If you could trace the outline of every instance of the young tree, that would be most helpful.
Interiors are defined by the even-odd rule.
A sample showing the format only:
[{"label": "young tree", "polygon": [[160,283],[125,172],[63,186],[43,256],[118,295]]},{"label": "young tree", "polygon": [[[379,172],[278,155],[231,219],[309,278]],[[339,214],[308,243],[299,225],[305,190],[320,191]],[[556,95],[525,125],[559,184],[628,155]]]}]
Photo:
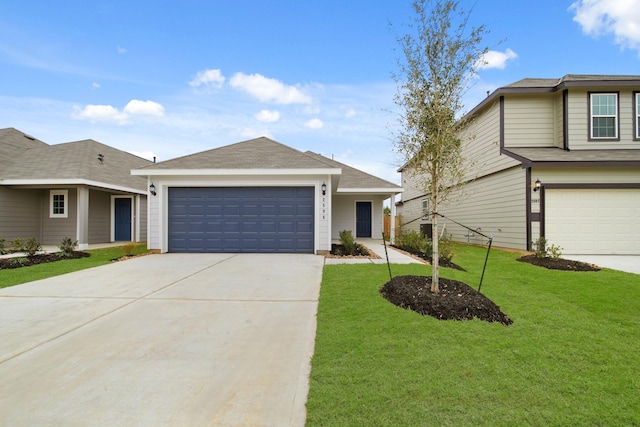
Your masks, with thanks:
[{"label": "young tree", "polygon": [[468,28],[470,14],[458,9],[458,0],[415,0],[413,4],[416,16],[407,34],[398,38],[403,56],[398,60],[399,72],[393,76],[399,88],[393,100],[400,108],[400,130],[394,137],[396,149],[402,158],[405,170],[412,174],[417,184],[429,196],[432,221],[433,250],[432,257],[433,265],[432,292],[439,292],[438,207],[455,193],[463,183],[465,176],[461,134],[470,122],[459,116],[463,109],[462,97],[468,88],[487,49],[479,46],[486,31],[484,26]]}]

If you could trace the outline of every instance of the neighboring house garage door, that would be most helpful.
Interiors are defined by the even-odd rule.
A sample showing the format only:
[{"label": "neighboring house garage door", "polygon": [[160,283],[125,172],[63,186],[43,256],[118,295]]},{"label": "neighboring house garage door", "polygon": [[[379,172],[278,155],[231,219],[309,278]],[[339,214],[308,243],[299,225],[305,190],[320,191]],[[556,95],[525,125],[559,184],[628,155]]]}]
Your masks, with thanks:
[{"label": "neighboring house garage door", "polygon": [[545,235],[549,243],[561,246],[563,254],[627,254],[640,255],[640,189],[546,189],[545,194]]},{"label": "neighboring house garage door", "polygon": [[217,187],[215,188],[169,188],[168,213],[168,251],[173,252],[221,252],[234,253],[238,252],[261,253],[314,253],[314,187]]}]

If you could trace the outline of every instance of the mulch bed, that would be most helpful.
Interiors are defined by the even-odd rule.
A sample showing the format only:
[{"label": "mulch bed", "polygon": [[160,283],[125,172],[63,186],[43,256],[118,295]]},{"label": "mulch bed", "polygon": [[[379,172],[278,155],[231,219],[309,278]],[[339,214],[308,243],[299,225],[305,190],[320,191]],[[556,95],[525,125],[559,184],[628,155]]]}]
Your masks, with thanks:
[{"label": "mulch bed", "polygon": [[352,255],[345,255],[345,250],[344,245],[338,244],[332,244],[332,248],[329,254],[324,255],[327,258],[350,258],[359,259],[357,258],[366,259],[379,259],[380,257],[363,245],[358,242],[357,251],[359,253]]},{"label": "mulch bed", "polygon": [[75,259],[89,257],[89,253],[78,251],[74,251],[69,257],[62,257],[57,254],[41,254],[16,258],[17,257],[9,258],[0,258],[0,269],[9,269],[25,267],[39,264],[48,263],[70,259]]},{"label": "mulch bed", "polygon": [[399,307],[412,310],[423,315],[428,315],[440,320],[470,320],[474,318],[489,322],[498,322],[508,326],[513,323],[512,319],[501,311],[495,303],[463,282],[448,279],[440,278],[440,293],[431,293],[431,276],[398,276],[383,285],[380,291],[381,295],[390,302]]},{"label": "mulch bed", "polygon": [[548,269],[568,271],[580,271],[584,272],[599,271],[602,269],[595,265],[578,261],[562,259],[563,258],[556,259],[550,258],[552,257],[538,258],[533,254],[519,257],[517,261],[529,263],[537,266],[544,267]]},{"label": "mulch bed", "polygon": [[[432,260],[432,256],[421,253],[408,252],[394,245],[388,245],[397,250],[407,254],[415,258],[417,258],[427,262],[429,264],[433,264]],[[439,260],[439,266],[444,268],[448,268],[455,269],[461,271],[466,271],[465,269],[451,261],[446,261],[441,258]]]}]

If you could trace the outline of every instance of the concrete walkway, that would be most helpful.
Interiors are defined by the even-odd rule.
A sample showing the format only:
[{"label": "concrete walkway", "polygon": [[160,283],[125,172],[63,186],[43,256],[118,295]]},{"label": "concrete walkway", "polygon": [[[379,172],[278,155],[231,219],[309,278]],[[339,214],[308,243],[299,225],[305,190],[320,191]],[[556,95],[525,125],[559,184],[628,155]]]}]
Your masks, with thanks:
[{"label": "concrete walkway", "polygon": [[151,255],[0,290],[0,425],[15,426],[55,425],[74,426],[303,426],[306,418],[305,404],[309,385],[310,360],[314,348],[317,306],[324,258],[312,255],[288,255],[165,254]]},{"label": "concrete walkway", "polygon": [[[386,264],[385,249],[383,240],[371,239],[357,239],[356,241],[366,247],[381,258],[325,258],[325,265],[342,264]],[[388,255],[390,263],[395,264],[426,263],[424,261],[420,260],[391,247],[387,244],[386,252]]]},{"label": "concrete walkway", "polygon": [[603,268],[607,268],[636,274],[640,274],[640,256],[636,255],[579,255],[563,254],[562,257],[567,259],[584,262],[596,265]]}]

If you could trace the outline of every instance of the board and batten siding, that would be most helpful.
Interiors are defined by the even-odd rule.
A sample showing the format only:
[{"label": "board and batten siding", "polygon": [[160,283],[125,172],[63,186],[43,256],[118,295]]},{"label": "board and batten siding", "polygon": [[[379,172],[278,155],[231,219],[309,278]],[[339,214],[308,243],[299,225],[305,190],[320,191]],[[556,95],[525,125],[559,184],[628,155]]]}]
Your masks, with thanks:
[{"label": "board and batten siding", "polygon": [[[633,104],[635,99],[631,89],[618,90],[614,87],[595,88],[588,89],[573,88],[569,91],[568,102],[568,130],[569,148],[575,150],[610,149],[640,149],[640,141],[634,140],[634,127]],[[590,115],[589,110],[589,94],[592,92],[618,93],[619,109],[619,140],[589,140]]]},{"label": "board and batten siding", "polygon": [[77,192],[76,188],[63,189],[61,190],[68,190],[68,202],[67,200],[68,216],[65,218],[50,218],[50,194],[49,190],[44,190],[44,197],[41,198],[42,220],[42,236],[41,243],[44,245],[58,245],[66,237],[70,237],[74,241],[77,237]]},{"label": "board and batten siding", "polygon": [[557,103],[559,98],[561,102],[561,93],[557,94],[523,95],[511,95],[505,97],[504,114],[504,134],[505,148],[526,147],[546,147],[561,146],[561,138],[558,142],[558,127],[561,135],[561,126],[558,122],[558,110],[562,111],[561,104]]},{"label": "board and batten siding", "polygon": [[0,239],[5,239],[5,246],[11,240],[17,238],[21,238],[25,240],[32,237],[42,240],[41,231],[41,201],[44,192],[40,190],[19,189],[0,187]]},{"label": "board and batten siding", "polygon": [[146,242],[147,240],[147,225],[148,211],[147,207],[148,199],[146,196],[140,196],[140,208],[139,213],[140,217],[138,223],[139,223],[140,231],[139,235],[141,241]]}]

